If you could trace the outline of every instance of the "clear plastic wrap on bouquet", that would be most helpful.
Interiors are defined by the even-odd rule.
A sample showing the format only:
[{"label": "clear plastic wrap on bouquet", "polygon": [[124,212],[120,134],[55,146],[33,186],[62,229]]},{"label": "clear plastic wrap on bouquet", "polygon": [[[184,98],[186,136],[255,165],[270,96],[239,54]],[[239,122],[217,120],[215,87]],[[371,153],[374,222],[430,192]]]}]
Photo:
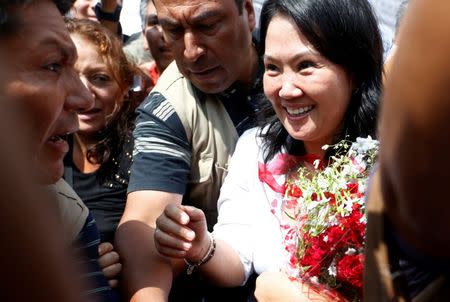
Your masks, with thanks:
[{"label": "clear plastic wrap on bouquet", "polygon": [[308,290],[313,290],[326,295],[332,300],[339,301],[362,301],[362,280],[364,264],[364,249],[366,222],[364,194],[369,173],[375,162],[378,151],[378,141],[367,138],[358,138],[356,142],[343,141],[331,146],[324,146],[324,148],[335,148],[336,155],[332,156],[327,163],[309,156],[300,166],[288,173],[285,185],[286,189],[283,202],[283,211],[290,219],[290,223],[282,226],[286,250],[289,260],[286,271],[290,276],[308,285]]}]

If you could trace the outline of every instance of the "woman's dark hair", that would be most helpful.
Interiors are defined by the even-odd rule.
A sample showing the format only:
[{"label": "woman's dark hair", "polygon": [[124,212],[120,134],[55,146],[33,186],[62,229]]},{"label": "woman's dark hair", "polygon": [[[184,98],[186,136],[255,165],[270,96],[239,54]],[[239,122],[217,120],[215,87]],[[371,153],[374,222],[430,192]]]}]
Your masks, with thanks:
[{"label": "woman's dark hair", "polygon": [[[263,6],[260,19],[260,38],[259,53],[263,56],[265,49],[265,40],[269,24],[275,15],[280,15],[291,19],[316,50],[333,63],[343,67],[351,76],[356,86],[345,114],[342,131],[337,133],[333,143],[345,139],[354,141],[358,136],[364,137],[370,135],[375,138],[381,85],[383,59],[382,54],[382,43],[376,19],[371,6],[366,0],[268,0]],[[265,108],[261,109],[262,117],[262,124],[267,126],[267,132],[261,134],[264,142],[265,161],[269,160],[284,147],[289,150],[290,141],[293,141],[277,117],[270,103],[266,102]],[[294,141],[300,147],[298,153],[305,153],[302,142]],[[333,148],[329,148],[328,157],[332,155]]]},{"label": "woman's dark hair", "polygon": [[111,71],[115,80],[124,94],[125,92],[125,98],[122,102],[118,104],[112,115],[107,121],[105,128],[98,133],[97,143],[89,148],[87,154],[87,158],[90,162],[100,164],[99,174],[101,178],[105,180],[116,172],[117,167],[116,163],[127,141],[131,140],[132,136],[132,130],[134,126],[134,112],[136,108],[143,99],[145,95],[131,92],[130,88],[136,75],[143,75],[136,66],[127,59],[123,50],[121,41],[112,33],[109,30],[98,23],[87,19],[74,19],[66,18],[66,26],[70,34],[75,34],[90,42],[96,47],[98,52],[104,59]]}]

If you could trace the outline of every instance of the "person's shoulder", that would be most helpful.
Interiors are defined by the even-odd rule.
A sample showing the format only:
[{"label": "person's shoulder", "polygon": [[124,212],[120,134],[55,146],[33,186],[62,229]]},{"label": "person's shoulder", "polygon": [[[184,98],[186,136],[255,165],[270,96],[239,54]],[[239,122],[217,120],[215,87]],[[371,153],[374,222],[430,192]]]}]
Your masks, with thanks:
[{"label": "person's shoulder", "polygon": [[65,229],[68,235],[70,240],[73,240],[80,231],[84,224],[89,213],[89,210],[77,194],[65,180],[61,179],[53,185],[51,187],[56,194],[56,197],[61,218]]},{"label": "person's shoulder", "polygon": [[258,148],[261,146],[261,134],[264,130],[263,128],[259,127],[254,127],[247,130],[239,137],[238,144],[242,146],[243,144],[247,147],[251,145],[252,146],[254,146]]},{"label": "person's shoulder", "polygon": [[153,90],[166,90],[170,88],[172,86],[178,81],[184,81],[184,80],[188,81],[181,72],[178,67],[176,63],[176,61],[172,61],[167,67],[161,74],[155,87]]}]

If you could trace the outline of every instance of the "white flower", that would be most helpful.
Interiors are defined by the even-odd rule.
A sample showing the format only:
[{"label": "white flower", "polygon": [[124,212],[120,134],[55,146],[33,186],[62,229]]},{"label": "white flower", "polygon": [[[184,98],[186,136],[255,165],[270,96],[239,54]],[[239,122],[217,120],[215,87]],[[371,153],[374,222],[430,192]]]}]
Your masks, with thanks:
[{"label": "white flower", "polygon": [[356,254],[357,250],[352,248],[349,248],[345,253],[345,255],[352,255]]},{"label": "white flower", "polygon": [[339,223],[338,218],[337,220],[336,215],[332,215],[329,217],[329,221],[330,225],[335,226],[333,225],[338,225]]},{"label": "white flower", "polygon": [[367,217],[364,215],[363,215],[360,220],[360,223],[365,224],[367,224]]},{"label": "white flower", "polygon": [[317,183],[320,188],[323,189],[327,189],[328,187],[328,181],[322,176],[317,179]]},{"label": "white flower", "polygon": [[351,149],[356,150],[358,154],[363,154],[367,153],[370,150],[374,150],[378,148],[379,144],[378,140],[373,140],[370,135],[366,138],[364,138],[358,137],[354,143],[352,144]]},{"label": "white flower", "polygon": [[320,148],[323,150],[327,150],[330,146],[327,144],[324,145]]},{"label": "white flower", "polygon": [[331,176],[333,173],[333,169],[330,167],[326,167],[323,172],[326,176]]},{"label": "white flower", "polygon": [[328,235],[326,235],[323,239],[324,242],[328,242]]},{"label": "white flower", "polygon": [[337,272],[336,268],[334,264],[331,264],[328,268],[328,272],[330,276],[335,276],[333,277],[337,276]]},{"label": "white flower", "polygon": [[316,159],[315,161],[314,159],[313,165],[315,169],[318,169],[319,166],[321,161],[319,160],[321,159]]},{"label": "white flower", "polygon": [[350,199],[346,199],[344,202],[344,210],[350,214],[353,210],[353,205],[355,202],[354,200]]}]

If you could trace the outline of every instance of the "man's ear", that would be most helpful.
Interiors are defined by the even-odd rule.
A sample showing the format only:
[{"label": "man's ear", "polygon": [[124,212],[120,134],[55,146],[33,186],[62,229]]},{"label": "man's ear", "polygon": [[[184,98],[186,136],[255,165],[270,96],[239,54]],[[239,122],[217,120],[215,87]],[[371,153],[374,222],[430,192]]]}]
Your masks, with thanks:
[{"label": "man's ear", "polygon": [[248,25],[251,32],[255,29],[256,25],[256,18],[252,0],[244,0],[243,3],[243,14],[246,14],[247,18]]}]

